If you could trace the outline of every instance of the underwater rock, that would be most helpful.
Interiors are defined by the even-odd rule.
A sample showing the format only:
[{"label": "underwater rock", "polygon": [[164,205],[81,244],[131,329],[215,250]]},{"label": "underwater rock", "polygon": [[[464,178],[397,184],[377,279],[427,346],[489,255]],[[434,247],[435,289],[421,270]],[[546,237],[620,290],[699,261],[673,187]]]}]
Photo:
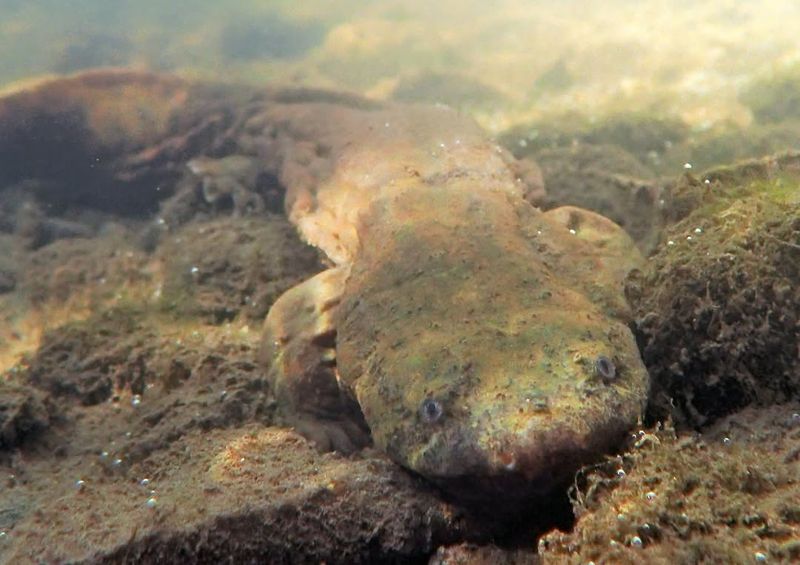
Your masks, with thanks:
[{"label": "underwater rock", "polygon": [[435,554],[431,556],[428,565],[525,565],[534,563],[536,558],[534,550],[507,550],[492,546],[482,546],[475,544],[463,543],[457,545],[438,548]]},{"label": "underwater rock", "polygon": [[[27,361],[26,379],[31,385],[47,392],[55,398],[64,397],[78,399],[85,407],[109,400],[116,387],[129,383],[118,382],[117,377],[126,374],[124,370],[130,354],[135,345],[134,341],[125,341],[124,336],[141,331],[135,317],[129,316],[123,311],[113,311],[91,318],[88,322],[74,322],[60,326],[45,333],[39,348]],[[136,377],[139,381],[137,386],[141,392],[145,375],[141,374]],[[141,340],[144,336],[140,335],[137,339]]]},{"label": "underwater rock", "polygon": [[625,112],[608,116],[594,123],[585,138],[585,142],[597,144],[612,144],[618,146],[632,154],[641,162],[651,166],[657,166],[662,155],[671,147],[683,142],[687,137],[690,131],[689,126],[680,119],[672,116],[661,116],[655,112]]},{"label": "underwater rock", "polygon": [[52,407],[40,392],[11,383],[0,377],[0,451],[16,448],[31,436],[45,429],[50,425],[51,411]]},{"label": "underwater rock", "polygon": [[684,142],[689,134],[689,127],[682,120],[668,116],[660,116],[656,113],[613,113],[597,119],[592,119],[573,113],[553,117],[512,127],[501,136],[501,142],[518,157],[527,156],[536,157],[539,151],[546,149],[567,148],[577,143],[606,146],[613,145],[627,152],[641,163],[660,171],[663,155],[676,145]]},{"label": "underwater rock", "polygon": [[[124,436],[117,428],[111,447],[104,445],[101,449],[109,452],[102,464],[109,467],[115,458],[123,458],[127,465],[145,458],[155,451],[166,449],[192,430],[208,430],[238,426],[251,422],[271,425],[275,402],[262,373],[252,359],[253,351],[245,329],[232,333],[228,330],[198,325],[203,334],[196,330],[187,335],[179,333],[143,310],[117,307],[94,315],[87,320],[70,322],[46,332],[37,351],[28,357],[20,375],[33,390],[42,390],[64,407],[70,418],[81,420],[72,428],[79,436],[87,434],[97,441],[91,410],[95,408],[112,412],[104,417],[107,429],[125,427]],[[74,447],[67,441],[61,451],[72,452]]]},{"label": "underwater rock", "polygon": [[143,253],[130,245],[131,232],[123,228],[118,230],[110,229],[99,238],[87,239],[82,238],[60,239],[33,251],[22,258],[19,273],[20,285],[26,289],[26,298],[36,306],[73,303],[74,307],[86,303],[100,303],[104,299],[117,293],[128,284],[148,280],[150,276],[146,269],[146,259]]},{"label": "underwater rock", "polygon": [[567,148],[545,149],[537,153],[537,161],[542,170],[547,193],[543,207],[548,208],[563,205],[573,205],[592,210],[613,220],[626,230],[645,254],[652,250],[658,241],[661,225],[661,213],[660,208],[661,188],[654,178],[655,174],[624,150],[613,145],[594,145],[579,143]]},{"label": "underwater rock", "polygon": [[795,402],[789,405],[746,410],[720,421],[701,435],[691,433],[675,434],[674,430],[646,429],[634,434],[630,451],[601,465],[584,469],[578,476],[572,495],[577,521],[572,532],[554,531],[540,539],[538,553],[542,563],[691,563],[711,561],[720,563],[795,562],[800,555],[800,482],[800,406]]},{"label": "underwater rock", "polygon": [[47,561],[52,562],[135,562],[140,563],[237,561],[361,563],[420,561],[439,544],[453,543],[457,539],[481,537],[482,525],[455,507],[437,499],[435,494],[385,459],[371,456],[350,460],[334,454],[319,454],[305,439],[288,430],[259,426],[246,426],[238,429],[195,432],[183,437],[179,449],[165,449],[119,473],[104,476],[91,473],[75,484],[76,465],[73,460],[63,461],[48,477],[48,496],[37,501],[37,511],[17,520],[0,550],[0,557],[9,562]]},{"label": "underwater rock", "polygon": [[204,316],[214,323],[222,323],[243,313],[248,320],[261,321],[274,301],[287,289],[321,269],[317,251],[302,243],[284,217],[275,215],[260,218],[228,218],[202,222],[192,222],[171,233],[157,250],[155,256],[163,265],[164,278],[161,294],[161,303],[165,308],[185,316]]},{"label": "underwater rock", "polygon": [[787,119],[777,122],[759,123],[755,122],[745,126],[730,122],[719,123],[710,128],[694,132],[683,143],[674,145],[663,155],[662,164],[671,166],[673,171],[678,171],[683,163],[690,163],[695,170],[703,170],[741,161],[772,155],[792,148],[796,149],[800,148],[800,119]]},{"label": "underwater rock", "polygon": [[52,217],[47,217],[39,206],[33,201],[29,201],[21,205],[16,215],[16,233],[23,238],[30,249],[37,249],[56,241],[63,239],[82,238],[88,238],[94,236],[94,231],[91,227],[75,221]]},{"label": "underwater rock", "polygon": [[402,79],[393,90],[392,95],[393,100],[408,102],[417,102],[433,104],[446,104],[456,108],[485,108],[495,104],[499,105],[507,102],[506,96],[492,87],[470,77],[452,73],[441,73],[427,72]]},{"label": "underwater rock", "polygon": [[685,176],[673,187],[665,216],[672,224],[665,231],[660,249],[652,256],[644,270],[631,272],[625,291],[636,313],[636,324],[641,335],[643,356],[652,380],[651,416],[659,419],[671,414],[678,422],[698,427],[750,404],[764,405],[789,400],[800,392],[800,155],[794,153],[707,172],[699,177]]}]

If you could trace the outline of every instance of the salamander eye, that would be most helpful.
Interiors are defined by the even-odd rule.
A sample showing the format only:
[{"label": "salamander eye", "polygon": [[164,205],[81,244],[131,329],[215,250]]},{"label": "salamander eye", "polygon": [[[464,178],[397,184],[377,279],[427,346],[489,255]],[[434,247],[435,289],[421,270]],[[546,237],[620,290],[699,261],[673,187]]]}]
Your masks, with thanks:
[{"label": "salamander eye", "polygon": [[601,355],[596,358],[594,365],[595,374],[600,377],[603,381],[608,382],[613,381],[616,376],[616,368],[613,362],[608,357]]},{"label": "salamander eye", "polygon": [[431,398],[426,398],[422,403],[420,407],[420,415],[424,422],[431,423],[436,423],[443,417],[443,408],[441,403]]}]

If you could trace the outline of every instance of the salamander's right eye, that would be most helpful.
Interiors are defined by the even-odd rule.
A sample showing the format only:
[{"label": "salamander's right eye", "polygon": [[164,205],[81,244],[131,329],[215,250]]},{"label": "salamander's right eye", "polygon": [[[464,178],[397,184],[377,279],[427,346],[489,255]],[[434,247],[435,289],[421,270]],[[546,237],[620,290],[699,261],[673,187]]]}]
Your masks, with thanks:
[{"label": "salamander's right eye", "polygon": [[596,375],[600,377],[605,382],[610,382],[614,380],[616,376],[616,368],[613,362],[607,357],[602,355],[597,357],[594,363],[594,368]]},{"label": "salamander's right eye", "polygon": [[430,398],[426,398],[422,403],[420,407],[420,415],[423,420],[428,423],[436,423],[443,417],[444,413],[441,403],[434,399]]}]

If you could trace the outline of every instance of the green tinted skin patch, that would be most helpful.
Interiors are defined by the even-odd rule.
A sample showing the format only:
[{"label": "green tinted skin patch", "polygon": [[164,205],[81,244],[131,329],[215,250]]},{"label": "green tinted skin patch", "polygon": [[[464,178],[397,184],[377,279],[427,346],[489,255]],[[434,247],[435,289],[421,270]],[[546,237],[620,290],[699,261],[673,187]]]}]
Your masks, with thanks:
[{"label": "green tinted skin patch", "polygon": [[[397,463],[464,498],[520,498],[566,483],[579,467],[614,448],[641,416],[649,383],[627,323],[630,315],[621,290],[625,274],[642,261],[632,241],[613,222],[585,210],[565,206],[543,213],[529,203],[531,175],[463,116],[443,108],[408,107],[364,108],[297,105],[268,111],[265,124],[275,117],[279,158],[271,156],[287,186],[286,209],[304,240],[325,252],[333,267],[285,293],[268,314],[264,340],[268,372],[286,422],[328,448],[347,451],[365,444],[349,424],[361,417],[359,430]],[[601,356],[614,363],[616,378],[598,378],[594,361]],[[335,333],[335,366],[318,337]]]},{"label": "green tinted skin patch", "polygon": [[[592,218],[608,231],[601,246],[588,234],[578,239],[560,220],[501,194],[491,194],[476,208],[469,193],[442,188],[435,201],[448,201],[448,218],[442,222],[434,204],[424,202],[424,193],[410,190],[374,207],[363,228],[364,240],[381,241],[381,245],[365,246],[348,279],[338,319],[338,349],[341,379],[352,388],[371,430],[373,441],[399,463],[451,490],[495,495],[513,483],[523,490],[542,492],[567,479],[580,463],[589,461],[610,449],[639,418],[647,393],[647,375],[626,324],[620,274],[640,260],[628,237],[608,220]],[[361,338],[371,327],[380,327],[386,338],[367,343]],[[381,371],[371,372],[369,359],[380,358]],[[406,222],[400,230],[389,227],[401,218]],[[401,238],[386,237],[389,233],[403,233]],[[616,256],[603,256],[611,248]]]}]

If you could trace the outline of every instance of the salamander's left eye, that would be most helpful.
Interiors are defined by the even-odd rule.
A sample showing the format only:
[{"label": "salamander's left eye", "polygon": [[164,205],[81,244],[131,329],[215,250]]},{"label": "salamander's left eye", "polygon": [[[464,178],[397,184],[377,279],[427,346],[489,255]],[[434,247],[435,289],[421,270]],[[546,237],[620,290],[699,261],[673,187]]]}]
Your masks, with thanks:
[{"label": "salamander's left eye", "polygon": [[441,419],[444,413],[441,403],[431,398],[426,398],[422,403],[420,407],[420,415],[423,420],[428,423],[436,423]]},{"label": "salamander's left eye", "polygon": [[616,368],[613,362],[607,357],[602,355],[597,357],[594,363],[594,368],[596,375],[600,377],[603,381],[608,382],[613,381],[616,376]]}]

